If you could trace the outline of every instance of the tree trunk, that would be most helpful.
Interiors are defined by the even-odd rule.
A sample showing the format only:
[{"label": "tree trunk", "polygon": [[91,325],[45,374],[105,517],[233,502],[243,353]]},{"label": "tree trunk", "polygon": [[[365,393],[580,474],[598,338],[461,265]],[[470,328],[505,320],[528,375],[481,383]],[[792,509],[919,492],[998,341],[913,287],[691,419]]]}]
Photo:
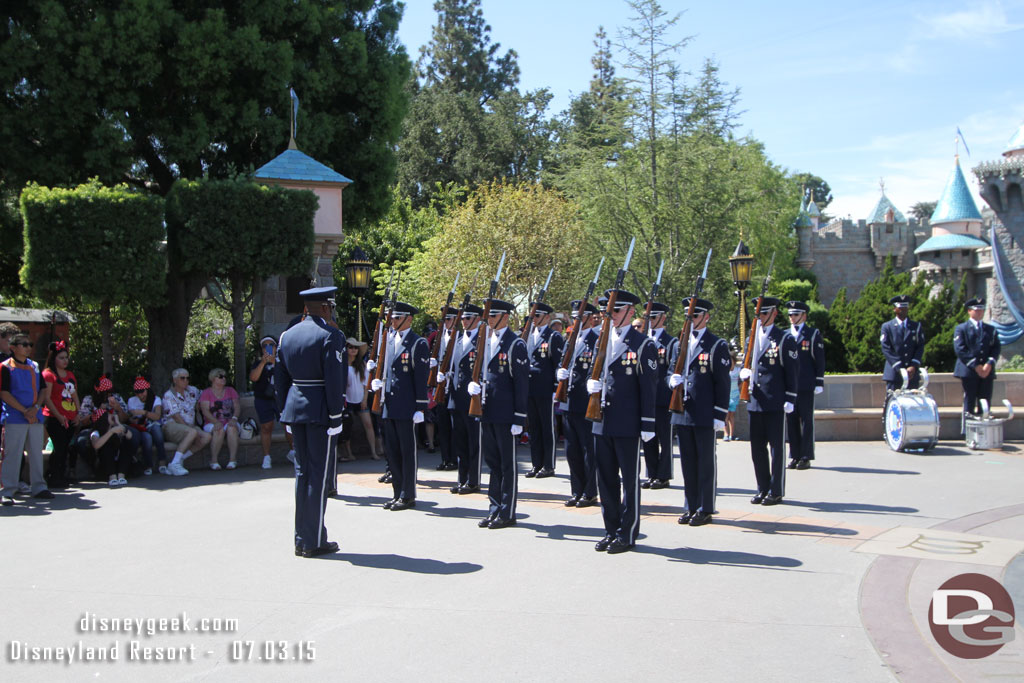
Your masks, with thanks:
[{"label": "tree trunk", "polygon": [[232,320],[234,351],[234,384],[236,391],[240,394],[247,391],[245,335],[246,330],[245,315],[246,301],[244,281],[240,278],[231,278],[230,284],[231,294],[231,300],[230,311]]},{"label": "tree trunk", "polygon": [[106,375],[112,373],[113,367],[113,357],[111,303],[109,299],[104,299],[101,303],[101,319],[100,323],[101,335],[101,343],[103,367],[103,371]]},{"label": "tree trunk", "polygon": [[145,311],[149,326],[149,362],[154,391],[162,391],[171,385],[171,372],[182,365],[184,346],[192,306],[203,286],[202,281],[180,277],[170,274],[168,278],[167,299],[165,305],[154,307],[147,307]]}]

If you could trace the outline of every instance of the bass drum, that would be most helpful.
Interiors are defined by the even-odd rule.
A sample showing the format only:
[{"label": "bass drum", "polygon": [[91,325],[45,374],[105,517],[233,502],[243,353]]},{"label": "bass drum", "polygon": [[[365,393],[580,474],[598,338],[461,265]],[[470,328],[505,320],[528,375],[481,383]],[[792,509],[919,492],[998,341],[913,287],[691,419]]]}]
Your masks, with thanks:
[{"label": "bass drum", "polygon": [[930,394],[912,393],[897,393],[890,397],[885,410],[885,439],[891,449],[898,452],[913,450],[927,451],[937,444],[939,431],[939,417],[936,403]]}]

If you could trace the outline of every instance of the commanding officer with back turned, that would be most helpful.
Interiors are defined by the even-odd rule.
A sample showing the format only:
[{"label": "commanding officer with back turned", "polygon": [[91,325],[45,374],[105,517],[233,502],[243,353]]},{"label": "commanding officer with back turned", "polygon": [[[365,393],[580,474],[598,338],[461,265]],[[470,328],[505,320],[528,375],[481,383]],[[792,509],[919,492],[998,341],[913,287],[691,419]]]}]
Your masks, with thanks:
[{"label": "commanding officer with back turned", "polygon": [[788,310],[790,325],[789,333],[797,344],[799,357],[798,388],[794,411],[787,415],[787,429],[791,459],[788,469],[808,469],[814,457],[814,396],[824,391],[825,356],[823,338],[819,331],[806,324],[809,307],[806,303],[793,300],[785,304]]},{"label": "commanding officer with back turned", "polygon": [[374,391],[383,389],[382,400],[383,407],[382,418],[385,451],[391,472],[394,498],[383,505],[386,510],[398,511],[415,507],[417,467],[417,448],[414,425],[423,422],[427,402],[427,380],[429,369],[429,349],[425,339],[410,330],[413,315],[419,310],[405,302],[396,302],[391,312],[391,330],[386,341],[384,380],[374,379],[370,385]]},{"label": "commanding officer with back turned", "polygon": [[679,340],[664,329],[670,309],[666,304],[654,301],[651,305],[650,327],[649,336],[656,346],[658,354],[658,375],[655,416],[656,438],[643,444],[648,479],[641,484],[642,488],[660,489],[668,487],[672,476],[672,434],[673,428],[669,408],[672,393],[668,386],[668,377],[671,373],[670,359],[676,351]]},{"label": "commanding officer with back turned", "polygon": [[[338,543],[328,541],[324,518],[329,482],[329,461],[335,458],[330,437],[341,431],[347,381],[345,337],[337,330],[329,327],[323,318],[312,314],[281,334],[274,377],[275,394],[281,422],[291,427],[296,454],[295,513],[295,554],[304,558],[336,552]],[[300,292],[309,311],[317,310],[336,291],[336,287],[321,287]]]},{"label": "commanding officer with back turned", "polygon": [[532,468],[524,476],[542,478],[554,476],[556,441],[554,422],[554,408],[552,397],[556,383],[556,370],[559,366],[564,348],[564,340],[561,334],[553,331],[549,324],[553,310],[550,305],[538,301],[531,304],[534,311],[533,328],[526,340],[530,363],[528,419]]},{"label": "commanding officer with back turned", "polygon": [[907,370],[909,378],[909,389],[917,388],[920,383],[919,369],[925,345],[925,338],[922,326],[919,322],[910,320],[908,316],[911,299],[906,294],[894,296],[889,302],[894,308],[894,319],[886,322],[881,326],[881,347],[885,360],[883,378],[886,382],[888,393],[902,388],[901,368]]},{"label": "commanding officer with back turned", "polygon": [[964,393],[963,412],[965,416],[979,413],[978,399],[984,399],[991,404],[995,374],[995,365],[1000,355],[1001,347],[998,335],[994,327],[983,322],[986,305],[985,298],[973,298],[965,304],[970,319],[955,328],[953,344],[957,359],[953,376],[961,379]]}]

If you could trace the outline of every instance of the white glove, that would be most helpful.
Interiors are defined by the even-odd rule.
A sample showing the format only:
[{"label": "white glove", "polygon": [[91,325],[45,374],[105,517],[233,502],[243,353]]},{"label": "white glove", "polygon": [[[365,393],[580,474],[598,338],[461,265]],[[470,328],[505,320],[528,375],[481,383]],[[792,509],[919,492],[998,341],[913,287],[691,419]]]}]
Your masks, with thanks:
[{"label": "white glove", "polygon": [[417,411],[413,413],[412,419],[414,424],[418,424],[424,422],[424,415],[422,411]]},{"label": "white glove", "polygon": [[793,412],[794,408],[794,404],[788,401],[784,403],[784,412],[788,414]]},{"label": "white glove", "polygon": [[467,387],[468,394],[471,396],[475,396],[480,394],[482,390],[481,386],[478,382],[470,381]]},{"label": "white glove", "polygon": [[669,387],[674,390],[677,387],[682,384],[684,379],[682,375],[673,373],[669,379]]},{"label": "white glove", "polygon": [[436,383],[439,385],[447,381],[447,374],[438,372],[436,379]]},{"label": "white glove", "polygon": [[724,430],[725,426],[725,422],[721,420],[715,419],[714,422],[714,427],[715,431]]},{"label": "white glove", "polygon": [[371,391],[378,391],[382,389],[384,385],[383,381],[379,379],[374,378],[371,382]]},{"label": "white glove", "polygon": [[603,381],[599,380],[589,379],[587,382],[587,389],[588,393],[593,394],[600,393],[603,389]]},{"label": "white glove", "polygon": [[343,429],[343,425],[338,425],[337,427],[329,428],[327,431],[328,436],[332,436],[337,435],[341,433]]},{"label": "white glove", "polygon": [[285,425],[285,430],[287,434],[292,434],[292,430],[290,425]]},{"label": "white glove", "polygon": [[432,369],[437,367],[438,363],[437,359],[433,357],[429,359],[429,367]]},{"label": "white glove", "polygon": [[519,436],[523,431],[523,427],[520,425],[512,425],[510,429],[511,434],[515,436]]},{"label": "white glove", "polygon": [[649,431],[642,431],[640,435],[642,440],[642,441],[646,442],[650,441],[656,437],[656,433]]},{"label": "white glove", "polygon": [[567,369],[559,367],[556,371],[556,379],[559,381],[565,381],[569,379],[571,373]]},{"label": "white glove", "polygon": [[752,371],[748,368],[742,368],[739,373],[739,377],[741,381],[747,381],[752,375]]},{"label": "white glove", "polygon": [[367,372],[373,372],[377,366],[377,363],[373,360],[368,360],[366,363],[366,368]]},{"label": "white glove", "polygon": [[823,387],[819,386],[814,388],[814,393],[815,395],[823,393],[824,389]]}]

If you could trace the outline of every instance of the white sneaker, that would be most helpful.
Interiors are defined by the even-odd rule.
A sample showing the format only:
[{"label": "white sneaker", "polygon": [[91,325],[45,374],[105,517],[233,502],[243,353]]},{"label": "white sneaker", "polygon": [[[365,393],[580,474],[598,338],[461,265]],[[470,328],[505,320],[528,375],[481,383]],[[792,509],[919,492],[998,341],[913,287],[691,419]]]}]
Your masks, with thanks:
[{"label": "white sneaker", "polygon": [[287,454],[286,457],[290,462],[294,464],[295,463],[296,453],[294,450],[290,450]]},{"label": "white sneaker", "polygon": [[144,471],[144,475],[148,476],[152,475],[153,472],[151,468],[146,468]]},{"label": "white sneaker", "polygon": [[119,477],[117,482],[119,486],[123,486],[127,485],[128,481],[125,477]]},{"label": "white sneaker", "polygon": [[271,459],[270,455],[265,455],[263,458],[261,467],[264,469],[271,469],[272,465],[271,463]]},{"label": "white sneaker", "polygon": [[214,462],[210,464],[210,469],[214,471],[217,471],[221,469],[221,467],[219,463],[218,462]]},{"label": "white sneaker", "polygon": [[174,476],[183,476],[188,474],[188,470],[184,466],[179,463],[172,463],[168,467],[169,473]]},{"label": "white sneaker", "polygon": [[108,483],[108,484],[111,488],[115,488],[119,485],[118,480],[116,477],[115,478],[111,478]]},{"label": "white sneaker", "polygon": [[166,465],[161,465],[158,469],[159,473],[162,475],[168,475],[171,473]]},{"label": "white sneaker", "polygon": [[234,461],[229,461],[226,466],[226,469],[231,470],[236,469],[237,465],[238,464]]},{"label": "white sneaker", "polygon": [[18,484],[18,492],[22,494],[27,494],[25,495],[31,494],[31,486],[25,482],[19,481]]}]

